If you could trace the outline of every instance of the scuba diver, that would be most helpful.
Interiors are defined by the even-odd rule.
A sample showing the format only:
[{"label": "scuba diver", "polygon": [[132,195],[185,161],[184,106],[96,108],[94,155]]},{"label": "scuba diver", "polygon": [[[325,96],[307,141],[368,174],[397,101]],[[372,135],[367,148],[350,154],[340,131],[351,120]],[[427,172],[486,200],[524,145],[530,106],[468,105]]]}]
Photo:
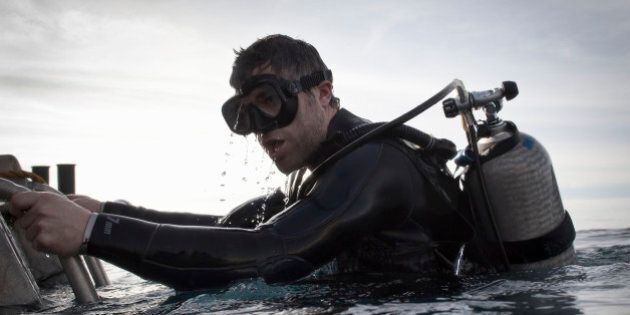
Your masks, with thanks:
[{"label": "scuba diver", "polygon": [[[43,192],[24,192],[15,194],[11,200],[11,213],[19,219],[15,222],[26,229],[28,238],[38,249],[65,257],[80,254],[95,256],[145,278],[180,289],[189,289],[222,286],[236,279],[261,277],[268,283],[292,282],[316,274],[420,274],[452,272],[464,244],[473,237],[469,214],[464,211],[462,193],[445,164],[455,153],[454,145],[446,140],[430,138],[430,147],[413,140],[426,134],[406,126],[392,129],[351,148],[350,143],[383,125],[372,123],[340,107],[339,99],[333,95],[333,76],[314,47],[306,42],[283,35],[270,35],[237,52],[230,81],[237,93],[222,105],[222,114],[232,132],[242,135],[253,134],[281,172],[289,175],[290,189],[249,200],[223,217],[208,215],[157,211],[115,202],[101,202],[85,196],[66,197]],[[306,180],[301,180],[308,170],[312,173]]]}]

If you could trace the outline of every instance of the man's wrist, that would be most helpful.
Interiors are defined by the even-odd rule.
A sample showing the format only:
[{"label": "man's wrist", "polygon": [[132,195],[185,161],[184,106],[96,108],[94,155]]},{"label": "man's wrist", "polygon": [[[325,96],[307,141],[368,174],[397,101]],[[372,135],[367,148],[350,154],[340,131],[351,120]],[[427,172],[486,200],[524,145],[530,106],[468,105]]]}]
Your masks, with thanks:
[{"label": "man's wrist", "polygon": [[98,213],[93,212],[88,219],[83,235],[82,242],[79,249],[79,254],[86,254],[87,252],[87,248],[90,237],[98,216]]}]

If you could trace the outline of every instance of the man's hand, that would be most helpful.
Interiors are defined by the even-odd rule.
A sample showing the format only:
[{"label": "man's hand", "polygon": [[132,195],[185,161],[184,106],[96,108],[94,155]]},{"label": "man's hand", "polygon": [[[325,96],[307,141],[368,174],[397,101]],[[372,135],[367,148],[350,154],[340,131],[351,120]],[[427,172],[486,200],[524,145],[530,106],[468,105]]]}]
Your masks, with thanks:
[{"label": "man's hand", "polygon": [[92,212],[96,213],[101,212],[102,208],[102,202],[99,201],[92,198],[88,196],[84,195],[69,194],[67,197],[74,202],[79,205],[87,209]]},{"label": "man's hand", "polygon": [[46,192],[23,192],[14,194],[11,200],[11,206],[10,213],[17,218],[15,224],[25,229],[27,239],[32,242],[37,250],[56,254],[62,257],[68,257],[78,254],[86,225],[90,215],[90,211],[76,204],[64,196]]}]

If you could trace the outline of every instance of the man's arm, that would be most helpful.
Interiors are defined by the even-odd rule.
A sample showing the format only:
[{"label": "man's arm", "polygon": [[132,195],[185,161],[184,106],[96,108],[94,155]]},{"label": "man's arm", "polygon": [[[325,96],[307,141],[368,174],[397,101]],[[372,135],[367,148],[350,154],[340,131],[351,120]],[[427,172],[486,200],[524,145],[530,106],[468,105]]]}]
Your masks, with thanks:
[{"label": "man's arm", "polygon": [[286,208],[284,193],[278,188],[272,193],[249,200],[243,203],[231,211],[219,221],[219,226],[230,227],[236,227],[253,229]]},{"label": "man's arm", "polygon": [[107,213],[121,215],[154,222],[159,223],[164,223],[186,225],[195,225],[212,226],[216,225],[221,218],[221,216],[196,214],[180,212],[171,212],[159,211],[131,205],[125,202],[102,202],[85,195],[70,194],[66,196],[75,203],[93,213]]},{"label": "man's arm", "polygon": [[343,250],[353,245],[364,236],[385,228],[392,228],[404,220],[413,208],[414,189],[421,189],[412,180],[413,165],[402,153],[383,144],[368,144],[356,150],[340,160],[321,178],[310,196],[296,203],[256,229],[186,226],[153,223],[105,213],[98,216],[87,247],[87,253],[101,258],[146,278],[164,283],[177,288],[195,288],[223,285],[232,280],[243,278],[261,276],[268,282],[282,282],[295,280],[306,276],[323,264],[331,260]]},{"label": "man's arm", "polygon": [[104,202],[102,209],[102,213],[112,214],[129,217],[152,222],[166,224],[189,225],[212,226],[216,225],[222,216],[198,214],[181,212],[168,212],[149,209],[116,202]]},{"label": "man's arm", "polygon": [[99,212],[119,215],[162,224],[235,227],[248,228],[253,228],[271,217],[284,208],[284,194],[278,189],[267,195],[256,197],[241,204],[224,217],[220,216],[191,213],[159,211],[118,202],[101,202],[87,196],[77,195],[72,195],[68,197],[76,203],[93,212]]}]

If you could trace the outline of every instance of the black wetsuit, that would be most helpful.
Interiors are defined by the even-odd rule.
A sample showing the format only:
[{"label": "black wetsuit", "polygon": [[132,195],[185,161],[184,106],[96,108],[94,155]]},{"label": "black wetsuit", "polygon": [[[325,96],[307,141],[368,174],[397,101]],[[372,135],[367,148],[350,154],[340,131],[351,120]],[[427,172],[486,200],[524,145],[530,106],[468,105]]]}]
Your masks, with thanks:
[{"label": "black wetsuit", "polygon": [[[309,194],[287,205],[281,192],[248,201],[223,218],[215,216],[161,212],[109,202],[97,219],[86,252],[146,278],[182,289],[218,286],[239,278],[262,277],[269,283],[292,281],[303,278],[323,266],[340,273],[425,273],[443,269],[441,248],[457,247],[461,242],[464,227],[459,217],[439,195],[426,177],[437,172],[430,164],[423,162],[420,154],[396,139],[381,138],[372,140],[339,159],[322,174]],[[328,131],[328,140],[323,143],[317,159],[321,160],[339,148],[334,141],[336,136],[366,121],[342,109],[332,118]]]}]

